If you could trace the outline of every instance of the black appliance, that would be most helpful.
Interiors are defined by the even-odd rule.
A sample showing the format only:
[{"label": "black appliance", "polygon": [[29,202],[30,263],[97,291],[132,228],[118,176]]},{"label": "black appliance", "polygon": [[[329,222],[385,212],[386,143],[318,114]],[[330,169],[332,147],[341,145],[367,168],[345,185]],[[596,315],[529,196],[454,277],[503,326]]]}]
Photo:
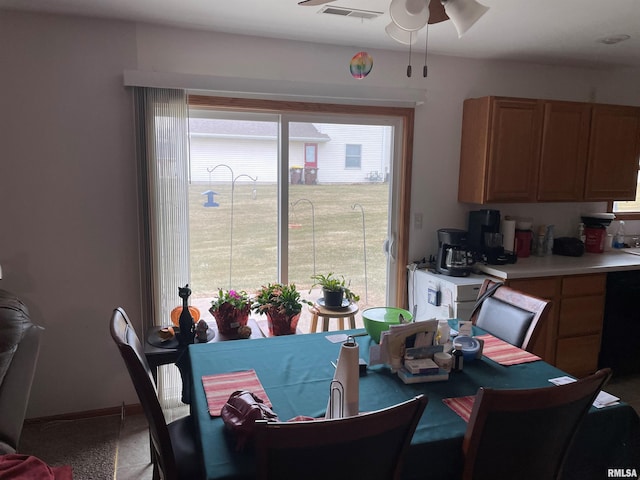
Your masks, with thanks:
[{"label": "black appliance", "polygon": [[614,376],[640,373],[640,350],[636,344],[640,338],[640,309],[637,302],[640,297],[640,270],[631,270],[627,271],[611,272],[607,274],[605,309],[599,363],[599,367],[611,367]]},{"label": "black appliance", "polygon": [[506,264],[508,260],[504,250],[500,233],[500,210],[482,209],[475,211],[469,211],[468,234],[468,248],[472,252],[474,260],[484,262],[493,265],[499,265]]},{"label": "black appliance", "polygon": [[436,271],[443,274],[458,277],[463,277],[468,276],[471,272],[471,267],[473,260],[467,246],[467,232],[459,229],[440,229],[437,231],[438,239],[438,253],[437,258]]}]

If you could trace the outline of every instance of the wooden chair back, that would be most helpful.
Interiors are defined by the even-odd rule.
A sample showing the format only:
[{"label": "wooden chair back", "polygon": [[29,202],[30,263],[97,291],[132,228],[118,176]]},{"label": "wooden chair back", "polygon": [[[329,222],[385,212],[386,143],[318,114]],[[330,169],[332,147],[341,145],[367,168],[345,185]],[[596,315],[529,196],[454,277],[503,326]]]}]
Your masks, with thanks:
[{"label": "wooden chair back", "polygon": [[385,409],[345,418],[290,422],[257,422],[256,443],[259,479],[286,480],[300,479],[359,478],[387,480],[399,479],[405,454],[428,400],[424,394]]},{"label": "wooden chair back", "polygon": [[119,350],[128,370],[149,425],[152,454],[152,459],[154,463],[154,478],[156,478],[158,468],[162,473],[162,478],[169,479],[179,478],[178,469],[174,455],[171,438],[160,403],[157,396],[157,389],[149,366],[145,356],[143,347],[123,308],[119,307],[113,311],[110,326],[111,334]]},{"label": "wooden chair back", "polygon": [[547,480],[559,478],[565,457],[574,435],[597,395],[611,375],[610,369],[603,369],[590,376],[569,384],[532,389],[502,390],[480,388],[476,396],[468,426],[463,441],[463,452],[465,457],[463,479],[468,480],[498,479],[517,478],[521,480]]},{"label": "wooden chair back", "polygon": [[[489,297],[519,309],[533,314],[527,328],[526,326],[522,343],[515,345],[530,352],[540,334],[548,316],[551,308],[551,301],[527,294],[507,286],[501,286]],[[496,336],[500,337],[500,331],[493,332],[477,321],[483,306],[481,306],[471,317],[473,324],[488,331]],[[489,279],[485,279],[478,294],[478,298],[482,297],[487,290],[497,283]],[[498,318],[494,321],[509,323],[509,318]],[[508,329],[508,324],[504,326]],[[497,330],[501,329],[498,325]]]}]

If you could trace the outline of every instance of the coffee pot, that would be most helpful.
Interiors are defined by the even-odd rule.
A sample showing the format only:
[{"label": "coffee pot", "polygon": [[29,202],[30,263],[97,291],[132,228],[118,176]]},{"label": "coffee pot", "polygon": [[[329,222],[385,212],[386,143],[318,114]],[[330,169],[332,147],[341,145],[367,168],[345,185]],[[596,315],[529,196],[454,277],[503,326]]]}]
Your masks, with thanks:
[{"label": "coffee pot", "polygon": [[437,232],[439,245],[437,258],[436,271],[443,274],[452,276],[461,277],[468,276],[471,272],[471,266],[473,263],[472,256],[468,250],[467,245],[467,231],[456,229],[439,229]]}]

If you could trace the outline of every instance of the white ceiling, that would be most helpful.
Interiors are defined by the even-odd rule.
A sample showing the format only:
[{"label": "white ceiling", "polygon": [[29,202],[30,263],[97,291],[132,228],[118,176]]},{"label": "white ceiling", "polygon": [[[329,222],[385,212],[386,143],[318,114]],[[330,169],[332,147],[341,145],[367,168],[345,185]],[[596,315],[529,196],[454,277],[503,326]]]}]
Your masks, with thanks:
[{"label": "white ceiling", "polygon": [[[429,26],[429,53],[477,58],[514,60],[541,63],[598,67],[615,65],[640,67],[640,0],[480,0],[491,9],[459,40],[450,20]],[[385,34],[385,26],[391,21],[388,12],[390,0],[337,0],[329,5],[383,12],[378,18],[367,20],[318,13],[323,7],[297,6],[297,0],[0,0],[0,8],[75,14],[137,21],[233,33],[348,46],[361,50],[378,48],[407,51],[408,47],[396,43]],[[614,45],[605,45],[597,40],[620,34],[630,35],[631,39]],[[424,28],[413,51],[424,51],[426,36]]]}]

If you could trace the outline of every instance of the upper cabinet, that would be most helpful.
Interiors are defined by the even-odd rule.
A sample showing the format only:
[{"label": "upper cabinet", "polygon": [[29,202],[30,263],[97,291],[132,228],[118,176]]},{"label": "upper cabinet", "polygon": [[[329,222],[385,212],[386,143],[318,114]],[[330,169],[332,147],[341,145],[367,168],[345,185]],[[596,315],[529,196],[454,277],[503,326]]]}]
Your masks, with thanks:
[{"label": "upper cabinet", "polygon": [[640,146],[640,108],[545,100],[496,97],[484,97],[465,100],[464,107],[458,198],[460,202],[491,203],[553,202],[634,199],[635,194]]},{"label": "upper cabinet", "polygon": [[585,191],[584,200],[634,200],[636,195],[638,164],[640,153],[640,108],[608,105],[594,105],[592,109],[588,159],[586,175]]},{"label": "upper cabinet", "polygon": [[464,105],[458,199],[463,202],[483,203],[516,202],[530,202],[535,200],[540,147],[541,115],[540,105],[534,100],[490,97],[465,100]]}]

